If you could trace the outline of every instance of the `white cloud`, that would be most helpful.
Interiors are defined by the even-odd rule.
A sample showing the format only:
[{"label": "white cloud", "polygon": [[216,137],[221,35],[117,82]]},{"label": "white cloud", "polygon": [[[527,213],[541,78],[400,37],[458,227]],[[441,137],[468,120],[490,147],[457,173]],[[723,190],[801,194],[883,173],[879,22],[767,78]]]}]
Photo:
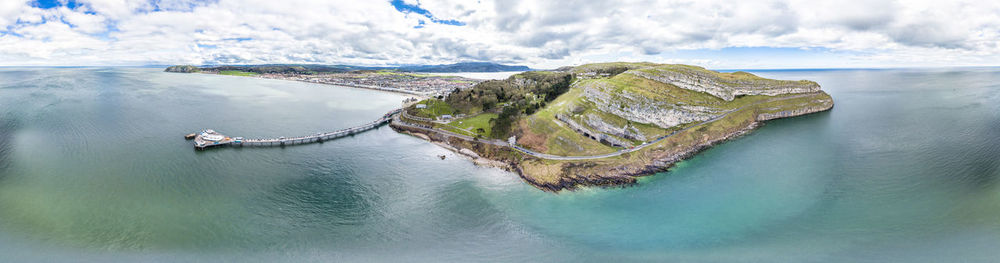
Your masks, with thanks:
[{"label": "white cloud", "polygon": [[82,33],[91,34],[95,34],[107,30],[105,17],[99,15],[83,13],[70,10],[65,8],[60,8],[61,13],[66,23],[75,27]]},{"label": "white cloud", "polygon": [[397,11],[388,1],[260,0],[80,0],[77,8],[38,9],[23,1],[0,1],[0,65],[95,65],[251,63],[323,63],[372,64],[449,63],[461,61],[490,61],[548,68],[564,65],[609,60],[687,61],[717,67],[748,65],[771,67],[794,67],[807,65],[793,60],[755,61],[742,64],[726,57],[676,58],[670,56],[686,50],[709,50],[733,47],[803,48],[835,51],[827,53],[852,66],[947,65],[993,64],[1000,55],[1000,4],[989,1],[875,1],[853,0],[819,1],[800,0],[708,1],[665,1],[643,0],[610,1],[456,0],[404,0],[429,11],[437,21],[459,21],[463,26],[436,23],[424,15]]},{"label": "white cloud", "polygon": [[26,1],[17,1],[12,0],[8,1],[0,1],[0,28],[3,28],[7,26],[16,22],[17,16],[26,5]]}]

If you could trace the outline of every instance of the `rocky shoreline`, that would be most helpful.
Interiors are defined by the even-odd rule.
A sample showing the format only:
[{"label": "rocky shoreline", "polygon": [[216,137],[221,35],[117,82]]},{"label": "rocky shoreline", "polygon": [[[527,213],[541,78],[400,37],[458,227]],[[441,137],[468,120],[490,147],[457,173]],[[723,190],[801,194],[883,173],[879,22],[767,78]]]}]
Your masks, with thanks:
[{"label": "rocky shoreline", "polygon": [[829,110],[833,108],[833,102],[826,107],[815,107],[771,114],[760,114],[755,116],[755,120],[737,130],[715,138],[709,138],[691,147],[678,151],[651,151],[652,158],[648,163],[640,164],[605,165],[590,161],[569,162],[559,168],[562,175],[557,182],[545,182],[526,175],[525,170],[527,163],[538,159],[510,149],[500,149],[495,145],[460,139],[441,133],[415,129],[390,123],[390,127],[399,132],[409,134],[429,141],[458,154],[469,158],[477,165],[496,168],[517,173],[522,179],[535,187],[545,191],[554,192],[565,190],[572,190],[582,187],[627,187],[635,184],[638,177],[647,176],[666,171],[677,163],[713,146],[749,133],[763,124],[767,120],[795,117]]},{"label": "rocky shoreline", "polygon": [[464,144],[458,143],[454,140],[465,141],[439,133],[435,134],[430,134],[423,130],[412,129],[408,127],[397,125],[390,123],[390,127],[397,132],[414,136],[428,141],[438,146],[467,158],[475,164],[481,166],[501,169],[507,171],[514,171],[517,163],[511,160],[495,160],[488,158],[482,156],[485,155],[489,156],[489,153],[472,149],[477,148],[490,146],[495,147],[494,145],[464,141],[472,144]]}]

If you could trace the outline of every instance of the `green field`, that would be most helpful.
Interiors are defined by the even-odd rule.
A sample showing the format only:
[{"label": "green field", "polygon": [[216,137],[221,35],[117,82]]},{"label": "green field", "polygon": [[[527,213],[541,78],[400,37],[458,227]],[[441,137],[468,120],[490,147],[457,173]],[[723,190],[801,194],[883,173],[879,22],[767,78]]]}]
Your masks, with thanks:
[{"label": "green field", "polygon": [[490,120],[497,118],[498,115],[494,113],[484,113],[475,116],[458,120],[452,121],[448,125],[471,133],[485,137],[490,137],[491,127]]},{"label": "green field", "polygon": [[258,75],[258,73],[241,71],[230,70],[228,71],[221,71],[217,74],[221,75],[240,76],[254,76]]},{"label": "green field", "polygon": [[413,112],[412,110],[411,113],[419,117],[430,118],[436,118],[439,116],[448,114],[449,115],[454,115],[455,111],[450,105],[445,102],[441,100],[435,99],[428,99],[423,101],[418,102],[417,105],[422,104],[426,105],[426,108],[420,109],[413,108]]}]

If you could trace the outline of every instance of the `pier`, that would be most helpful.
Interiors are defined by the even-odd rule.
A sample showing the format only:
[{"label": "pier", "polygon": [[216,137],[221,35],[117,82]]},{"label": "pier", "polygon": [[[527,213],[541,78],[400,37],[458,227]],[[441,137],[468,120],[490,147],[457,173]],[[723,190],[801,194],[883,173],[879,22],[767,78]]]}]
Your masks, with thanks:
[{"label": "pier", "polygon": [[[201,150],[212,147],[229,145],[236,146],[264,147],[292,145],[322,142],[350,136],[374,129],[390,122],[396,114],[400,113],[403,109],[396,109],[387,113],[374,121],[357,126],[333,131],[304,136],[269,138],[259,138],[249,139],[242,137],[232,137],[224,135],[210,129],[197,133],[192,137],[195,141],[194,146],[196,149]],[[191,134],[184,137],[189,138]]]}]

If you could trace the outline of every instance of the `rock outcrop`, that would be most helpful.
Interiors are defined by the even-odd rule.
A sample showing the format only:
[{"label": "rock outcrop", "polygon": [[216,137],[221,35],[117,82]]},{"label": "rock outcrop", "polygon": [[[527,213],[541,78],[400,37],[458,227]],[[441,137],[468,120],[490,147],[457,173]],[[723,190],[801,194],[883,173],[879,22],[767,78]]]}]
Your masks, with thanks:
[{"label": "rock outcrop", "polygon": [[571,128],[581,134],[594,140],[604,143],[609,144],[616,147],[629,147],[633,145],[632,143],[608,135],[600,132],[596,132],[585,127],[586,126],[581,125],[568,116],[560,114],[556,114],[555,118],[567,124]]},{"label": "rock outcrop", "polygon": [[721,113],[717,110],[705,107],[675,104],[665,101],[660,101],[623,91],[615,91],[610,87],[606,87],[599,84],[582,86],[586,99],[594,104],[601,111],[615,115],[634,122],[653,124],[662,128],[668,128],[686,123],[708,120]]},{"label": "rock outcrop", "polygon": [[599,132],[606,133],[619,137],[632,140],[644,141],[648,140],[645,135],[635,127],[628,125],[622,127],[618,127],[612,124],[607,123],[599,116],[595,114],[586,115],[585,123]]},{"label": "rock outcrop", "polygon": [[745,73],[732,73],[733,78],[725,79],[714,73],[703,70],[699,70],[678,66],[667,66],[635,70],[631,70],[626,73],[656,81],[673,85],[682,88],[707,93],[731,102],[736,96],[747,95],[765,95],[772,96],[784,94],[803,93],[815,92],[820,90],[820,86],[816,83],[811,81],[792,81],[774,80],[761,78]]},{"label": "rock outcrop", "polygon": [[806,107],[800,108],[792,110],[782,111],[777,112],[773,113],[765,113],[759,114],[756,118],[757,121],[763,121],[782,118],[792,117],[799,116],[822,111],[828,110],[833,106],[832,100],[817,100],[813,103],[817,103],[824,106]]}]

